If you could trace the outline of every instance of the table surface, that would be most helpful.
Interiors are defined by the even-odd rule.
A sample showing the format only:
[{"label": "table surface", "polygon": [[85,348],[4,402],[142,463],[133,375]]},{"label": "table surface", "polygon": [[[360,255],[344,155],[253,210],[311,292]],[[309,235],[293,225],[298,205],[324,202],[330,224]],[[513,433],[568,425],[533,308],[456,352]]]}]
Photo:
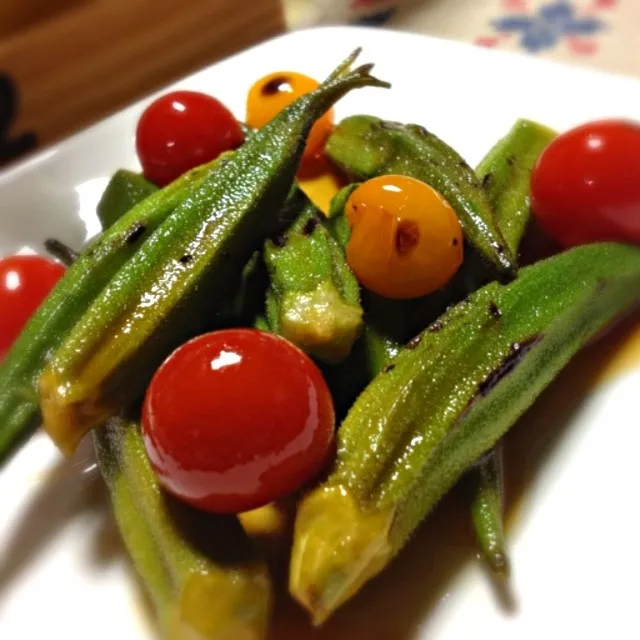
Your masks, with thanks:
[{"label": "table surface", "polygon": [[481,46],[517,51],[548,59],[552,59],[624,74],[640,75],[640,56],[629,53],[636,50],[637,39],[640,34],[640,3],[636,0],[348,0],[284,0],[288,23],[291,28],[327,23],[345,23],[379,25],[475,43]]}]

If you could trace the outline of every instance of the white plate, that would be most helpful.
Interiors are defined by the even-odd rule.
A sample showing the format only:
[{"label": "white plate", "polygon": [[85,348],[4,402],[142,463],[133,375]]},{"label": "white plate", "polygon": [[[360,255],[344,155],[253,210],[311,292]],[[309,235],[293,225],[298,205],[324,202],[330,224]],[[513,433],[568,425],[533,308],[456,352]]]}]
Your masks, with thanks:
[{"label": "white plate", "polygon": [[[515,430],[509,441],[507,491],[518,508],[512,509],[510,535],[513,565],[512,594],[495,591],[475,558],[469,528],[458,500],[448,500],[437,510],[390,569],[312,637],[330,639],[406,640],[416,638],[439,640],[590,637],[640,638],[640,618],[637,614],[637,576],[640,572],[640,520],[635,515],[637,475],[635,470],[640,442],[636,391],[640,388],[640,331],[627,335],[626,352],[619,332],[582,354]],[[295,69],[321,79],[355,46],[364,46],[362,61],[376,61],[376,75],[393,83],[393,90],[368,89],[352,93],[336,107],[338,117],[361,111],[397,120],[419,122],[445,138],[474,164],[517,117],[528,117],[562,129],[588,119],[612,116],[638,117],[640,82],[420,36],[378,30],[331,28],[292,33],[252,49],[178,82],[176,86],[216,94],[242,118],[247,89],[256,78],[276,69]],[[98,477],[81,473],[90,458],[86,451],[71,463],[61,461],[45,437],[39,435],[0,473],[0,637],[15,639],[45,637],[100,640],[153,638],[152,629],[117,539]],[[77,247],[96,231],[95,205],[110,173],[120,167],[137,168],[133,142],[135,125],[146,99],[1,176],[0,255],[22,249],[40,251],[43,239],[53,235]],[[308,632],[303,615],[290,606],[290,613],[276,623],[275,639],[298,640]],[[626,358],[624,371],[596,384],[595,380]]]}]

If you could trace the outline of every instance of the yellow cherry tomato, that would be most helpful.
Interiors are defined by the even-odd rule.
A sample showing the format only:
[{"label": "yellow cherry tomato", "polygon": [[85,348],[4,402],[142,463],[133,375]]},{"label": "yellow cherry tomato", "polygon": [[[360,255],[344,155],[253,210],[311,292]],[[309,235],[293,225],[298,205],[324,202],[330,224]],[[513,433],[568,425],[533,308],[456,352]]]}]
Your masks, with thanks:
[{"label": "yellow cherry tomato", "polygon": [[[281,111],[297,98],[318,88],[320,84],[315,80],[305,75],[294,72],[274,72],[258,80],[250,89],[247,100],[247,115],[246,120],[248,125],[255,128],[261,128],[269,122]],[[325,142],[332,130],[334,121],[333,110],[329,110],[315,123],[310,132],[304,154],[304,159],[309,159],[321,152]]]},{"label": "yellow cherry tomato", "polygon": [[417,298],[442,288],[456,273],[463,259],[463,233],[455,212],[444,198],[428,184],[409,177],[397,175],[385,175],[367,181],[354,190],[346,203],[346,214],[352,231],[346,252],[348,263],[359,281],[371,291],[388,298]]}]

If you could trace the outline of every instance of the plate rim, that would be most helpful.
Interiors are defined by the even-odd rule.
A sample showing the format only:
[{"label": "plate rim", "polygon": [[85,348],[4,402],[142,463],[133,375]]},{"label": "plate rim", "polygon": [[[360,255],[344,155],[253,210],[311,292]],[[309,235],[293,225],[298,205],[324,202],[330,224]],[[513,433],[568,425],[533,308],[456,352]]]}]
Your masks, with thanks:
[{"label": "plate rim", "polygon": [[243,56],[252,55],[261,48],[270,47],[275,43],[281,41],[302,39],[309,34],[351,33],[355,35],[361,33],[374,34],[381,38],[391,37],[420,42],[429,42],[453,49],[465,51],[495,59],[518,60],[520,64],[538,67],[547,67],[556,71],[568,71],[583,76],[583,80],[615,80],[640,87],[640,78],[628,74],[605,71],[580,65],[573,65],[566,62],[540,58],[520,52],[484,48],[469,42],[403,30],[399,28],[352,25],[322,25],[289,31],[269,38],[214,62],[203,66],[164,85],[130,102],[108,115],[70,135],[42,148],[17,162],[0,169],[0,187],[45,163],[58,153],[72,148],[81,139],[111,125],[128,112],[137,108],[179,84],[222,64],[232,63]]}]

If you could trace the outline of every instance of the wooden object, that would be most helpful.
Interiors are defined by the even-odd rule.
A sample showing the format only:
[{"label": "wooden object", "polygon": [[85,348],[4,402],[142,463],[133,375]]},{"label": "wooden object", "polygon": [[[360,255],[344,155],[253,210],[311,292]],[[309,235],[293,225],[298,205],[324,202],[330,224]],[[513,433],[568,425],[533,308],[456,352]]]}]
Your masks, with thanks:
[{"label": "wooden object", "polygon": [[276,34],[285,28],[281,0],[68,0],[72,8],[60,10],[48,20],[32,25],[0,40],[0,163],[6,163],[38,147],[42,147],[89,124],[164,85],[223,57]]}]

